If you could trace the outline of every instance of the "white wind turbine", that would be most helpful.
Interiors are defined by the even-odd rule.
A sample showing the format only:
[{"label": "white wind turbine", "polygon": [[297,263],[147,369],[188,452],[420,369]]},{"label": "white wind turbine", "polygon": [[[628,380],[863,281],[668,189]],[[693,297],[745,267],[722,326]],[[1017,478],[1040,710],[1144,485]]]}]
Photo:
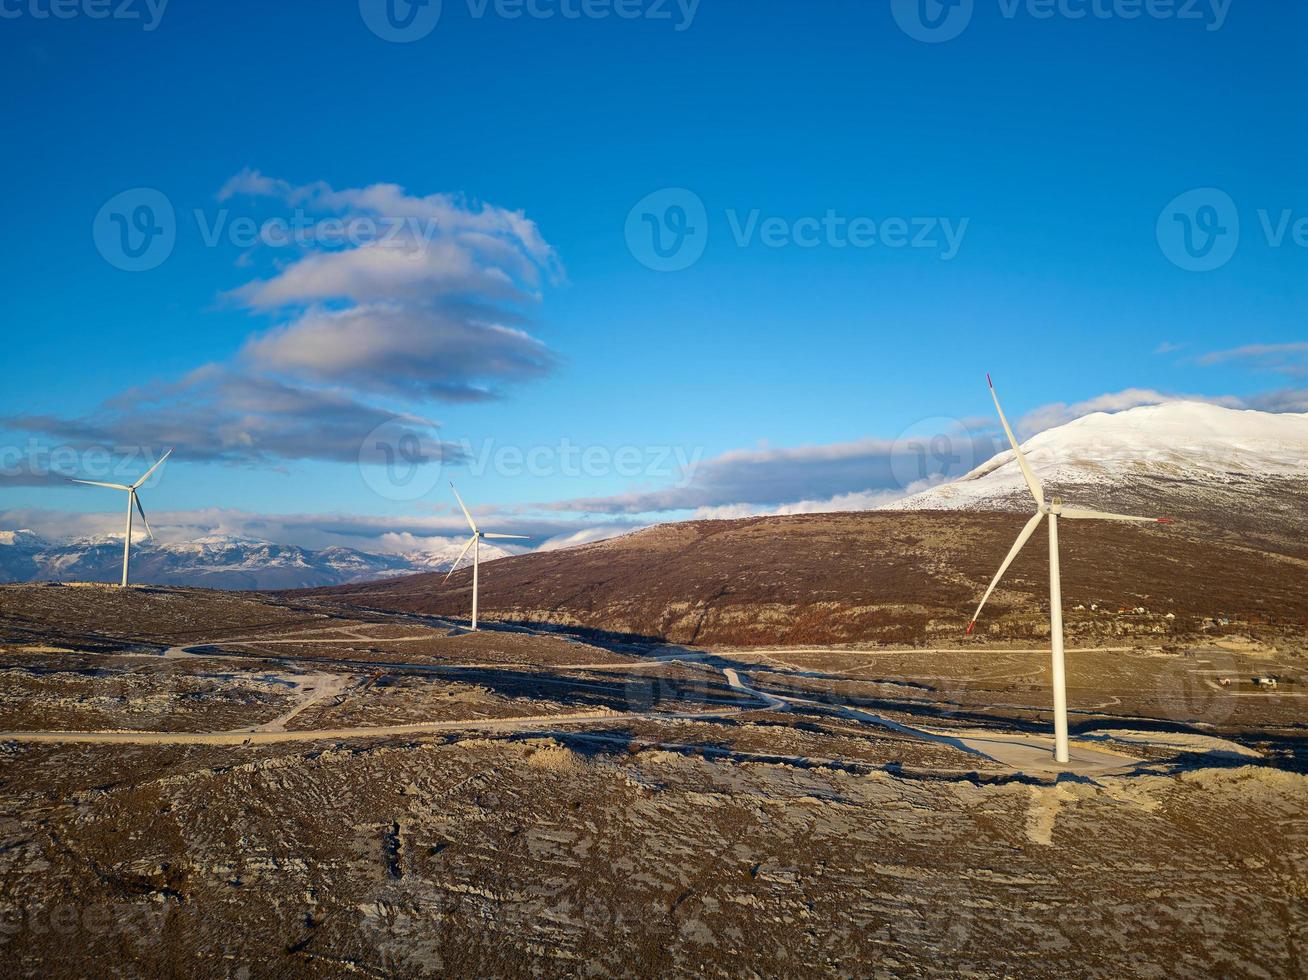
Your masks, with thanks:
[{"label": "white wind turbine", "polygon": [[466,555],[469,549],[473,549],[474,560],[473,569],[472,604],[471,630],[477,630],[478,593],[479,577],[479,543],[481,539],[525,539],[529,536],[480,531],[451,481],[451,487],[473,534],[442,582],[446,582]]},{"label": "white wind turbine", "polygon": [[1065,507],[1058,496],[1046,501],[1042,485],[1029,465],[1001,408],[993,383],[987,373],[987,381],[1001,422],[1025,481],[1035,501],[1037,510],[1019,534],[982,599],[967,629],[968,635],[973,632],[983,607],[1014,559],[1036,530],[1042,519],[1049,517],[1050,608],[1052,656],[1051,683],[1053,691],[1055,734],[1054,758],[1059,763],[1068,763],[1069,755],[1063,624],[1058,537],[1058,518],[1088,519],[1167,524],[1174,523],[1170,518],[1139,517]]},{"label": "white wind turbine", "polygon": [[151,540],[153,540],[153,534],[138,496],[137,491],[163,462],[171,455],[171,448],[134,483],[129,485],[87,480],[71,480],[75,483],[105,487],[128,492],[127,517],[124,545],[121,585],[125,587],[129,582],[129,561],[134,513],[133,508],[139,512]]}]

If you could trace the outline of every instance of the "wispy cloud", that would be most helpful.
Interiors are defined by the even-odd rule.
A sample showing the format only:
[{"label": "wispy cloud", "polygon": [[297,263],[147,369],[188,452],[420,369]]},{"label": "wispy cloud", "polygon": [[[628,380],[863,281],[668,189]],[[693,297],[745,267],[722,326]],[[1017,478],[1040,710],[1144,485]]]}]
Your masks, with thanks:
[{"label": "wispy cloud", "polygon": [[751,517],[878,510],[938,484],[943,479],[927,479],[892,489],[863,491],[838,495],[824,499],[807,499],[774,506],[763,506],[747,504],[738,504],[699,508],[691,515],[696,519],[735,519]]},{"label": "wispy cloud", "polygon": [[498,239],[526,253],[533,262],[557,278],[562,276],[562,266],[553,248],[546,242],[535,223],[521,211],[502,208],[488,203],[472,203],[458,195],[440,193],[422,196],[410,195],[402,186],[391,183],[377,183],[360,188],[337,190],[322,181],[296,185],[283,179],[267,177],[257,170],[246,168],[228,180],[216,195],[221,202],[238,196],[272,198],[312,212],[365,214],[388,219],[411,219],[424,227],[434,226],[446,239],[472,244],[479,240]]},{"label": "wispy cloud", "polygon": [[[989,432],[960,427],[950,432],[893,440],[869,438],[850,442],[796,447],[734,450],[697,464],[677,486],[635,491],[611,496],[578,498],[539,505],[543,510],[599,514],[646,514],[690,510],[706,516],[743,516],[759,513],[782,513],[786,507],[802,508],[791,512],[838,509],[840,500],[851,509],[877,506],[926,486],[920,482],[946,474],[955,478],[994,453],[995,444]],[[932,435],[945,436],[945,441],[932,442]]]},{"label": "wispy cloud", "polygon": [[1235,362],[1241,362],[1254,369],[1296,376],[1308,376],[1308,342],[1292,342],[1275,344],[1253,344],[1205,354],[1199,358],[1199,364],[1214,365]]},{"label": "wispy cloud", "polygon": [[338,390],[301,388],[271,378],[239,375],[220,365],[211,365],[195,370],[175,383],[133,389],[116,396],[91,415],[73,418],[44,415],[13,416],[3,420],[5,428],[39,434],[71,448],[121,447],[178,448],[180,458],[191,461],[266,465],[295,460],[357,462],[365,436],[386,423],[393,437],[410,436],[425,458],[452,463],[464,462],[465,454],[459,446],[438,440],[434,422],[415,415],[400,415],[363,403]]},{"label": "wispy cloud", "polygon": [[[226,182],[218,199],[271,200],[303,210],[322,225],[296,242],[295,257],[226,294],[256,315],[277,320],[250,336],[229,363],[205,365],[179,379],[123,393],[82,417],[28,414],[0,418],[0,429],[35,434],[67,446],[177,446],[180,459],[261,465],[292,460],[356,461],[366,435],[398,415],[390,431],[394,438],[412,436],[428,458],[460,463],[460,450],[439,440],[420,407],[430,401],[467,402],[502,397],[505,387],[549,374],[558,361],[552,349],[528,332],[527,310],[539,301],[543,284],[560,281],[564,272],[554,250],[524,213],[444,194],[417,196],[387,182],[338,191],[325,182],[297,185],[247,168]],[[357,239],[324,230],[329,221],[339,228],[364,217],[370,230]],[[380,396],[420,408],[412,414],[381,407],[372,400]],[[43,482],[45,475],[30,472],[7,482]],[[239,266],[252,268],[255,256],[246,252]]]},{"label": "wispy cloud", "polygon": [[1250,397],[1246,402],[1248,407],[1263,411],[1279,413],[1308,413],[1308,388],[1285,388]]}]

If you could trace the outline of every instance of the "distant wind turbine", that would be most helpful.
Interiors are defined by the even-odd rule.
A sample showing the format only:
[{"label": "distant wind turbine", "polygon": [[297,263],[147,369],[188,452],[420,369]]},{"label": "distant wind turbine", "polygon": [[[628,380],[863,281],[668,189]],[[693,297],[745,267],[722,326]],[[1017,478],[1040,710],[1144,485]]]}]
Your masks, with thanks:
[{"label": "distant wind turbine", "polygon": [[1171,524],[1172,519],[1131,516],[1065,507],[1059,496],[1046,501],[1042,485],[1028,463],[1001,408],[993,383],[987,373],[987,380],[996,409],[1025,481],[1035,501],[1037,510],[1019,534],[982,599],[967,629],[968,634],[972,634],[984,606],[1012,562],[1045,517],[1049,519],[1050,604],[1052,659],[1051,681],[1053,692],[1055,735],[1055,760],[1060,763],[1069,762],[1068,727],[1064,651],[1064,639],[1058,537],[1059,518]]},{"label": "distant wind turbine", "polygon": [[148,534],[153,542],[153,534],[138,496],[137,491],[163,462],[171,455],[171,448],[134,483],[129,485],[87,480],[71,480],[75,483],[105,487],[128,492],[127,519],[124,543],[121,586],[126,587],[129,583],[129,563],[134,513],[133,508],[140,513]]},{"label": "distant wind turbine", "polygon": [[480,531],[451,481],[451,487],[472,531],[472,535],[446,576],[443,582],[447,581],[471,547],[474,556],[473,573],[471,630],[477,630],[479,571],[479,543],[481,539],[525,539],[529,536],[488,532]]}]

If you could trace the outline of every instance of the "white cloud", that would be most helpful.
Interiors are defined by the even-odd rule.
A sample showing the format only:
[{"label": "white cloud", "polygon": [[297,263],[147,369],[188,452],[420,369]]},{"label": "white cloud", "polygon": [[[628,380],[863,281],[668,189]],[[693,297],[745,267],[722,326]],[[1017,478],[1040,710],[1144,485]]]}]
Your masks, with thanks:
[{"label": "white cloud", "polygon": [[369,242],[347,250],[314,252],[296,261],[268,280],[256,280],[233,291],[232,295],[255,309],[267,310],[346,298],[355,302],[394,301],[424,302],[435,297],[476,294],[497,299],[518,300],[528,296],[521,284],[535,284],[536,267],[495,241],[498,262],[489,261],[485,255],[454,242],[436,240],[428,242],[412,240],[400,247]]},{"label": "white cloud", "polygon": [[[522,308],[538,301],[542,280],[558,281],[562,270],[555,253],[534,223],[518,212],[442,194],[414,197],[392,183],[338,191],[323,183],[298,186],[248,170],[232,178],[219,195],[224,200],[237,195],[274,198],[315,213],[332,214],[339,231],[325,242],[310,235],[307,249],[268,278],[253,280],[228,294],[255,311],[286,316],[288,320],[246,343],[241,358],[255,369],[370,391],[455,401],[494,397],[499,384],[525,381],[549,373],[557,359],[544,342],[527,333]],[[339,227],[354,229],[354,235],[340,234]]]},{"label": "white cloud", "polygon": [[555,364],[555,356],[543,343],[520,329],[480,319],[476,311],[466,309],[456,314],[448,310],[409,307],[390,303],[357,306],[344,310],[312,309],[294,322],[247,342],[242,358],[264,370],[287,373],[326,383],[348,383],[382,392],[455,401],[481,400],[493,396],[493,381],[524,380],[546,374]]}]

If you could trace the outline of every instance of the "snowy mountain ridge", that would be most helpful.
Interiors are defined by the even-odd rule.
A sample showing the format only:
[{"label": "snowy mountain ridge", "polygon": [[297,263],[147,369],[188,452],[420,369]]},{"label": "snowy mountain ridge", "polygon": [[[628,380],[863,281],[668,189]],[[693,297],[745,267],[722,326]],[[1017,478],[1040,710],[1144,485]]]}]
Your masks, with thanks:
[{"label": "snowy mountain ridge", "polygon": [[[1266,483],[1308,484],[1308,414],[1279,414],[1233,409],[1202,402],[1182,401],[1134,408],[1116,413],[1095,413],[1039,433],[1022,444],[1029,463],[1045,485],[1047,495],[1062,493],[1079,503],[1095,503],[1083,497],[1118,496],[1145,485],[1162,486],[1197,497],[1224,498],[1230,492]],[[883,509],[944,509],[993,510],[1028,509],[1031,503],[1012,450],[1005,450],[951,483],[942,484],[887,506]]]}]

